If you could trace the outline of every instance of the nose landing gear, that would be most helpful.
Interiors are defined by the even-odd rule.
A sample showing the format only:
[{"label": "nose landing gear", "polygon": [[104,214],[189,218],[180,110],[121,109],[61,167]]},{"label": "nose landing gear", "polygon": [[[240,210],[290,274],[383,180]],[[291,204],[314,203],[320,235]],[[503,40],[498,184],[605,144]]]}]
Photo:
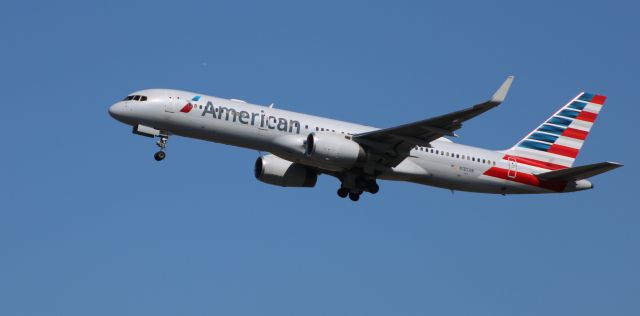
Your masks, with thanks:
[{"label": "nose landing gear", "polygon": [[166,157],[166,153],[164,151],[166,147],[169,135],[165,134],[164,135],[160,135],[160,140],[156,142],[156,145],[161,149],[153,155],[156,161],[160,161],[164,159]]}]

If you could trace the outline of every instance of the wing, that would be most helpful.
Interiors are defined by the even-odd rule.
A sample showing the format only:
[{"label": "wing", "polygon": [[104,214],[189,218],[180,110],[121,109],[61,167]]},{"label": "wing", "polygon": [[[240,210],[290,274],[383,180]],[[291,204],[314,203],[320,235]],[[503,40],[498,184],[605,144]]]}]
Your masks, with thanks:
[{"label": "wing", "polygon": [[400,163],[403,159],[407,157],[412,147],[419,146],[430,147],[430,143],[435,140],[444,136],[456,136],[453,132],[462,127],[462,123],[487,111],[497,106],[503,102],[514,78],[513,76],[509,76],[489,100],[465,109],[436,117],[394,127],[358,134],[353,136],[353,140],[368,148],[370,152],[387,158],[385,162],[379,161],[387,166],[394,166]]}]

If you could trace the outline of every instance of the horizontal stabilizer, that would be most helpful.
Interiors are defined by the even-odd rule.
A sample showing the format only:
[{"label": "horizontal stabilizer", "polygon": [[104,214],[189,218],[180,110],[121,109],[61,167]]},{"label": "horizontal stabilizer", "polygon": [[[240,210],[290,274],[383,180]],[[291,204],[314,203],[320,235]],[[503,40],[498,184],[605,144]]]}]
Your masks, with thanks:
[{"label": "horizontal stabilizer", "polygon": [[580,180],[589,178],[599,174],[618,168],[624,165],[618,163],[612,162],[602,162],[593,164],[575,167],[552,171],[544,173],[538,174],[537,177],[546,180]]}]

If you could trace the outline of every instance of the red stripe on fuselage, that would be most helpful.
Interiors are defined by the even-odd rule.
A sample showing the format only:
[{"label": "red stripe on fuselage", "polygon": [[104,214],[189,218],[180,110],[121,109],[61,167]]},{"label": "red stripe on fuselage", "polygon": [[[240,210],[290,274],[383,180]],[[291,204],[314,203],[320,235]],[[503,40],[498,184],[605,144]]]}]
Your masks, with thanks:
[{"label": "red stripe on fuselage", "polygon": [[503,158],[505,160],[509,160],[507,159],[512,158],[518,163],[550,170],[556,170],[568,168],[567,166],[559,165],[560,164],[555,164],[534,159],[510,155],[506,154]]},{"label": "red stripe on fuselage", "polygon": [[573,158],[577,157],[579,150],[574,148],[569,147],[556,144],[553,144],[547,151],[547,152],[557,154],[559,155],[568,157]]},{"label": "red stripe on fuselage", "polygon": [[550,181],[542,180],[532,174],[528,174],[520,172],[517,172],[514,178],[508,177],[509,170],[497,167],[494,166],[487,170],[484,175],[506,180],[512,181],[524,184],[542,188],[553,191],[560,192],[564,191],[567,184],[567,181],[558,181],[560,180]]},{"label": "red stripe on fuselage", "polygon": [[576,119],[589,122],[594,122],[597,116],[597,114],[592,112],[584,111],[584,110],[580,112],[580,113],[576,118]]},{"label": "red stripe on fuselage", "polygon": [[588,135],[588,132],[572,128],[567,128],[561,135],[563,136],[581,140],[585,140]]}]

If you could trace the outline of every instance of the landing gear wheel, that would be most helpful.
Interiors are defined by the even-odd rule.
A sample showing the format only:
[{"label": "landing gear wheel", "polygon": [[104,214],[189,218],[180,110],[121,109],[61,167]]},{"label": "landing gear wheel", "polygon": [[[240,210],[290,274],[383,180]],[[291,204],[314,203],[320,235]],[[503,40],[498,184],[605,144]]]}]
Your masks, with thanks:
[{"label": "landing gear wheel", "polygon": [[360,194],[355,192],[350,192],[348,195],[351,200],[354,201],[354,202],[359,200],[360,196]]},{"label": "landing gear wheel", "polygon": [[166,156],[165,152],[163,151],[159,151],[154,154],[154,157],[156,161],[160,161],[164,159]]},{"label": "landing gear wheel", "polygon": [[349,194],[349,189],[345,188],[341,188],[337,190],[337,192],[338,196],[342,198],[346,198]]},{"label": "landing gear wheel", "polygon": [[371,181],[367,183],[367,191],[372,194],[376,194],[379,190],[379,186],[375,181]]}]

